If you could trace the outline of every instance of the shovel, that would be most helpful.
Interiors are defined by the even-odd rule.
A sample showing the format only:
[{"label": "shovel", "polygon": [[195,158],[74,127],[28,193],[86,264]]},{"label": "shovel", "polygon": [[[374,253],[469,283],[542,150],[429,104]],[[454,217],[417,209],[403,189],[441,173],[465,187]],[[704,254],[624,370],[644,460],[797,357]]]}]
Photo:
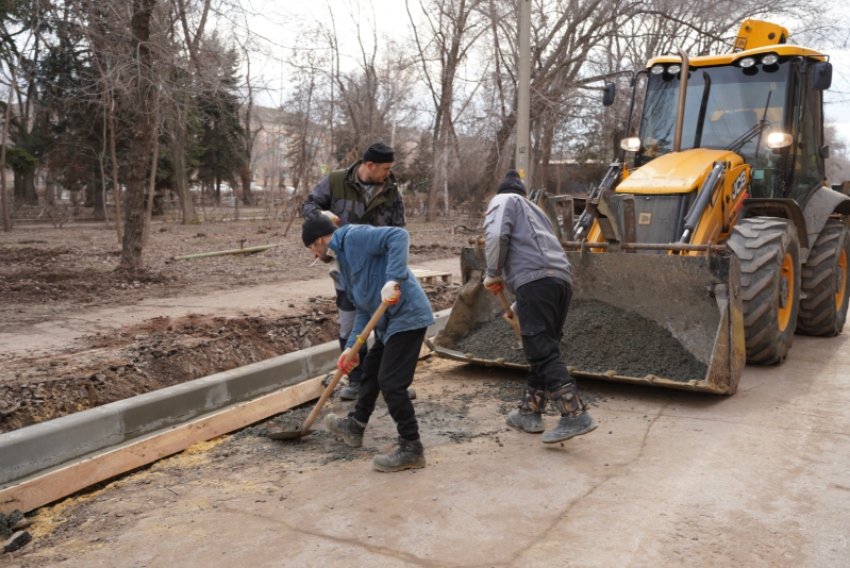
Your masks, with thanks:
[{"label": "shovel", "polygon": [[504,310],[507,322],[513,327],[519,340],[519,345],[516,349],[522,349],[522,339],[519,321],[516,314],[508,303],[503,290],[498,290],[497,295]]},{"label": "shovel", "polygon": [[[301,427],[295,430],[285,430],[269,433],[268,436],[271,439],[293,439],[305,437],[312,433],[311,426],[324,405],[341,379],[344,373],[341,369],[337,369],[331,381],[325,389],[314,408]],[[387,309],[389,305],[386,301],[381,304],[365,327],[347,356],[345,363],[349,363],[357,353]]]}]

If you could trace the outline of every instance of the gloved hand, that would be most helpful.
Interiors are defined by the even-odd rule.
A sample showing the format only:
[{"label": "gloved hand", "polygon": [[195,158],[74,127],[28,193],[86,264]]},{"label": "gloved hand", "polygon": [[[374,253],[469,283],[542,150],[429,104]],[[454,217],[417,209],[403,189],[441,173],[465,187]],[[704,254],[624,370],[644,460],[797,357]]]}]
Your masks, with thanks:
[{"label": "gloved hand", "polygon": [[502,276],[494,276],[496,277],[487,276],[484,281],[485,288],[491,291],[495,296],[499,292],[504,290],[505,286]]},{"label": "gloved hand", "polygon": [[387,281],[381,291],[381,299],[391,305],[397,303],[399,299],[401,294],[398,283],[394,281]]},{"label": "gloved hand", "polygon": [[346,364],[346,358],[350,352],[350,349],[346,349],[342,354],[338,360],[337,368],[343,371],[343,373],[348,374],[355,368],[359,365],[359,354],[355,354],[350,361]]},{"label": "gloved hand", "polygon": [[335,214],[331,212],[326,210],[322,210],[321,213],[329,218],[338,226],[340,221],[339,217],[335,215]]},{"label": "gloved hand", "polygon": [[[516,308],[516,302],[514,302],[511,306],[511,310],[514,315],[514,317],[517,317]],[[507,320],[513,320],[513,318],[509,318],[507,313],[505,313],[504,315],[503,313],[503,318]]]}]

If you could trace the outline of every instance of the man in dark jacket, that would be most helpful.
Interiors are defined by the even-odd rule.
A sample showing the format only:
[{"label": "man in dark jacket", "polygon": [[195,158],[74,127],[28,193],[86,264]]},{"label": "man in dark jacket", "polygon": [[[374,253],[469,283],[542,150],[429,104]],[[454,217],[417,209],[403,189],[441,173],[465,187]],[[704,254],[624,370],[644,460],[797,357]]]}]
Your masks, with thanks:
[{"label": "man in dark jacket", "polygon": [[[394,150],[381,142],[369,147],[361,159],[348,168],[334,171],[321,180],[303,204],[301,212],[304,219],[318,213],[325,213],[341,227],[350,224],[366,224],[382,227],[406,227],[403,199],[391,169],[394,159]],[[336,285],[336,300],[339,312],[340,333],[339,340],[341,349],[349,338],[354,320],[355,309],[346,292],[340,285]],[[357,398],[363,371],[361,365],[348,374],[349,384],[339,392],[343,400],[353,400]],[[364,360],[367,352],[364,345],[362,352]]]},{"label": "man in dark jacket", "polygon": [[568,260],[551,226],[550,220],[540,208],[527,200],[524,186],[516,171],[511,170],[498,188],[498,193],[489,203],[484,225],[487,267],[484,286],[495,294],[506,287],[516,294],[516,312],[519,319],[523,348],[530,367],[523,399],[518,405],[519,409],[510,413],[507,419],[509,425],[531,433],[544,431],[542,414],[547,398],[557,406],[561,416],[558,426],[543,433],[543,443],[556,443],[591,431],[598,426],[587,412],[579,397],[575,382],[560,357],[559,346],[572,292],[572,271]]},{"label": "man in dark jacket", "polygon": [[372,467],[386,472],[425,467],[426,463],[414,409],[407,390],[413,379],[421,346],[428,326],[434,323],[429,300],[408,266],[409,235],[404,229],[349,225],[337,230],[333,222],[321,215],[309,217],[302,226],[302,239],[316,257],[331,265],[331,275],[342,282],[356,308],[356,316],[352,333],[338,362],[338,367],[345,372],[358,363],[357,355],[351,363],[345,362],[349,350],[358,341],[365,343],[367,338],[360,335],[373,314],[384,301],[391,304],[374,329],[375,343],[363,360],[363,379],[354,411],[344,418],[329,414],[325,421],[328,430],[341,438],[351,447],[361,447],[365,429],[373,412],[379,395],[383,396],[390,414],[397,425],[399,448],[391,454],[374,456]]}]

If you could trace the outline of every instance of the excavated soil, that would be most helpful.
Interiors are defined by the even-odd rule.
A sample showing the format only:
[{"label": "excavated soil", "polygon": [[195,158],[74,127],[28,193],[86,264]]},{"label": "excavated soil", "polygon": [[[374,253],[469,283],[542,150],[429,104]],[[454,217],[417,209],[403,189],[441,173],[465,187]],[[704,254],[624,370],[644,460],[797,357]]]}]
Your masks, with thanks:
[{"label": "excavated soil", "polygon": [[[708,367],[699,361],[678,342],[669,331],[634,312],[619,309],[598,301],[572,301],[560,347],[562,360],[569,366],[585,372],[604,373],[613,370],[622,375],[641,377],[652,374],[667,379],[684,382],[694,379],[704,379]],[[516,332],[506,323],[498,319],[478,326],[465,338],[458,342],[455,349],[464,353],[471,353],[480,358],[493,360],[503,357],[507,363],[528,364],[523,351],[511,349],[517,345]]]},{"label": "excavated soil", "polygon": [[[334,298],[317,296],[308,300],[314,307],[310,313],[287,317],[240,316],[230,317],[191,316],[184,318],[156,318],[113,335],[85,336],[60,354],[23,358],[7,364],[0,371],[0,433],[5,432],[249,364],[336,339],[338,333],[337,310]],[[424,288],[435,312],[453,305],[458,287],[426,286]]]},{"label": "excavated soil", "polygon": [[112,336],[87,336],[74,348],[67,349],[65,354],[15,361],[0,376],[0,433],[8,431],[252,363],[332,340],[338,332],[336,311],[329,302],[326,308],[317,309],[311,314],[285,318],[192,316],[178,319],[157,318]]}]

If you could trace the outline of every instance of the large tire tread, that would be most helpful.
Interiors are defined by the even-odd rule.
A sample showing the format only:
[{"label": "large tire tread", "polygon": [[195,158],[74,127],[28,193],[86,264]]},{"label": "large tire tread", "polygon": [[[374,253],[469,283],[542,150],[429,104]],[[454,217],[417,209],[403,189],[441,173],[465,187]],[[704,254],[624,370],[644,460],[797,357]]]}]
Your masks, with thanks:
[{"label": "large tire tread", "polygon": [[[776,218],[757,217],[738,221],[727,243],[728,249],[739,259],[741,276],[741,295],[743,302],[746,352],[748,363],[767,365],[781,363],[785,358],[792,342],[799,305],[800,278],[799,245],[795,226],[788,220]],[[782,265],[785,258],[790,252],[794,263],[795,277],[790,318],[785,331],[779,328],[779,295]]]},{"label": "large tire tread", "polygon": [[806,296],[800,303],[797,331],[803,334],[814,336],[837,336],[843,329],[846,319],[850,289],[850,282],[846,287],[842,308],[837,310],[836,296],[838,283],[835,272],[838,268],[838,260],[841,250],[845,250],[850,259],[850,228],[838,219],[830,219],[818,236],[810,252],[807,262],[803,265],[801,287]]}]

